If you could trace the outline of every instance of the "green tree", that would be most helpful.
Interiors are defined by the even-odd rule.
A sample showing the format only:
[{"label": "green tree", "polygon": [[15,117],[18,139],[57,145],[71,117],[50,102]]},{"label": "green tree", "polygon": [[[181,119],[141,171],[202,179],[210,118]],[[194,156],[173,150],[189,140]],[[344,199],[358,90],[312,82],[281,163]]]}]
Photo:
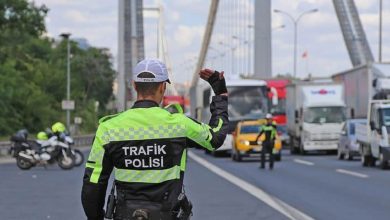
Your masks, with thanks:
[{"label": "green tree", "polygon": [[[65,114],[61,107],[61,101],[65,99],[66,83],[66,42],[57,43],[52,39],[43,36],[45,29],[44,20],[48,10],[45,6],[37,6],[24,0],[1,0],[0,5],[0,127],[0,136],[11,133],[20,128],[26,128],[33,132],[43,129],[56,121],[64,121]],[[90,131],[96,128],[98,116],[106,113],[105,106],[112,97],[112,85],[115,73],[112,67],[110,54],[105,50],[92,47],[86,50],[78,48],[76,42],[71,42],[72,48],[71,70],[72,76],[72,97],[76,102],[76,108],[72,115],[83,117],[82,130]],[[96,101],[100,104],[97,112],[95,106]]]}]

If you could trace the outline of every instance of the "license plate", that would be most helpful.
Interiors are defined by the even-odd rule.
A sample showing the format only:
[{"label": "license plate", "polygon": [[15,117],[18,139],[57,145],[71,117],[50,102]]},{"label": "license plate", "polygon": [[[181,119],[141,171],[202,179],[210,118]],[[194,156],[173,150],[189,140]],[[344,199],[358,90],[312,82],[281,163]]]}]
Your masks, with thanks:
[{"label": "license plate", "polygon": [[262,151],[261,150],[261,147],[259,146],[256,147],[255,148],[254,146],[253,151],[258,152]]}]

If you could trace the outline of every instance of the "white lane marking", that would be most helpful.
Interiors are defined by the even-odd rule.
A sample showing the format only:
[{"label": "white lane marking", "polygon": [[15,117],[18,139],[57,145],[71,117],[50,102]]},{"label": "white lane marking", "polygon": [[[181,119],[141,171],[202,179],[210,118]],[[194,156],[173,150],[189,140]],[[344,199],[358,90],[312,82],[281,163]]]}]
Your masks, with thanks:
[{"label": "white lane marking", "polygon": [[312,166],[315,164],[312,162],[299,159],[294,159],[294,162],[301,164],[308,165],[308,166]]},{"label": "white lane marking", "polygon": [[218,167],[204,159],[189,151],[188,156],[192,159],[212,172],[223,178],[233,184],[265,203],[290,219],[295,220],[314,220],[313,218],[302,212],[296,209],[282,201],[268,194],[261,189],[249,183]]},{"label": "white lane marking", "polygon": [[336,169],[336,172],[349,175],[362,178],[366,178],[370,177],[368,175],[356,172],[342,169]]}]

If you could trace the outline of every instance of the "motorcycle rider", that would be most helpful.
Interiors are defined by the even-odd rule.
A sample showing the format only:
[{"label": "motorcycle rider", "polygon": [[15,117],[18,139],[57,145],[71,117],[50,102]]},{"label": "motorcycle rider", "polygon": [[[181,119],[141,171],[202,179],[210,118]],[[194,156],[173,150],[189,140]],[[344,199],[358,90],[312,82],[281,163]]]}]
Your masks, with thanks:
[{"label": "motorcycle rider", "polygon": [[277,135],[276,124],[277,123],[273,122],[272,115],[269,113],[267,113],[265,118],[266,118],[267,123],[266,124],[262,126],[261,130],[256,139],[257,142],[260,138],[262,142],[261,159],[260,157],[261,163],[260,168],[263,169],[265,168],[265,157],[268,152],[269,156],[269,167],[272,171],[274,163],[273,147],[274,149],[275,140]]},{"label": "motorcycle rider", "polygon": [[[221,146],[225,139],[228,129],[228,105],[227,90],[223,74],[213,70],[205,69],[200,72],[200,77],[210,84],[215,94],[210,105],[211,117],[209,124],[201,123],[187,117],[178,110],[174,113],[159,107],[166,90],[166,83],[170,83],[165,63],[152,59],[145,59],[137,64],[134,70],[134,87],[137,93],[137,100],[132,108],[119,114],[102,118],[99,125],[86,166],[82,190],[82,202],[85,213],[89,220],[103,220],[104,216],[103,208],[108,181],[113,168],[115,173],[116,201],[112,202],[114,196],[114,187],[109,198],[105,217],[111,217],[109,213],[114,210],[113,219],[145,219],[158,220],[187,219],[191,212],[192,206],[183,193],[183,180],[186,164],[187,148],[198,145],[211,151]],[[180,215],[184,213],[185,219]]]},{"label": "motorcycle rider", "polygon": [[37,141],[36,141],[40,146],[39,152],[39,156],[41,160],[46,160],[46,161],[51,159],[51,158],[50,154],[46,151],[46,146],[45,144],[49,138],[48,137],[47,133],[43,131],[42,131],[37,134]]}]

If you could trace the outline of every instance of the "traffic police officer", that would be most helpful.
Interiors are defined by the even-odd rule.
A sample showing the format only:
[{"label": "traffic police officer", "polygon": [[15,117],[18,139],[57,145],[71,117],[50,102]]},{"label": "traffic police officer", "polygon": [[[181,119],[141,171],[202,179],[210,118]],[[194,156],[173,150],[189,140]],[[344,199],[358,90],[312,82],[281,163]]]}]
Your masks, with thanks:
[{"label": "traffic police officer", "polygon": [[223,73],[206,69],[199,73],[201,78],[210,83],[215,94],[210,105],[211,117],[209,124],[200,123],[179,112],[173,113],[159,107],[166,89],[166,83],[170,83],[166,66],[158,60],[146,59],[137,64],[134,71],[134,87],[137,92],[137,100],[131,109],[116,115],[103,118],[99,121],[99,125],[86,166],[82,190],[82,204],[87,217],[91,220],[102,220],[104,216],[104,204],[108,182],[112,169],[115,174],[116,200],[115,204],[114,219],[137,219],[166,220],[177,219],[178,211],[178,203],[183,197],[183,180],[186,164],[187,148],[197,145],[212,151],[221,146],[225,139],[228,129],[228,105],[227,90]]},{"label": "traffic police officer", "polygon": [[261,163],[261,164],[260,168],[264,169],[265,167],[265,156],[268,152],[269,156],[269,168],[273,170],[274,159],[273,150],[277,133],[276,128],[276,124],[273,122],[272,115],[268,113],[267,112],[266,117],[267,122],[266,124],[262,126],[261,131],[257,137],[256,140],[258,141],[259,137],[260,138],[262,142],[261,159],[260,157]]}]

